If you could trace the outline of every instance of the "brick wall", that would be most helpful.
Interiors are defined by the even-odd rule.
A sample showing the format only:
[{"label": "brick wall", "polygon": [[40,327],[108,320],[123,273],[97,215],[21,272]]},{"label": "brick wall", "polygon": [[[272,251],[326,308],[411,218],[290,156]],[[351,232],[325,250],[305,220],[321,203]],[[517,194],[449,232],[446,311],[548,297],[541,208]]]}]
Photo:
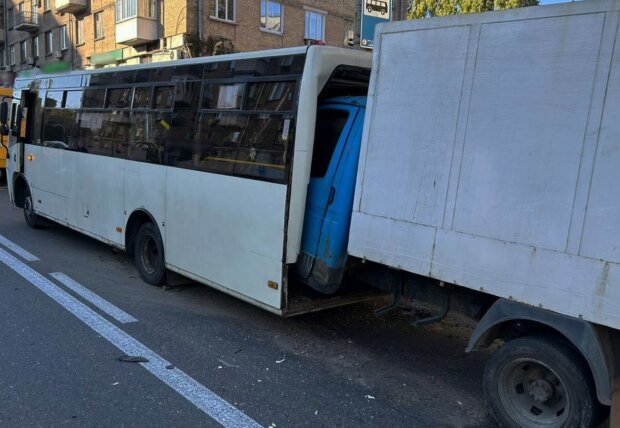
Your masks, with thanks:
[{"label": "brick wall", "polygon": [[[203,9],[202,18],[198,12],[198,0],[160,0],[158,4],[158,38],[191,33],[197,34],[200,20],[202,25],[203,40],[210,36],[225,37],[231,40],[236,51],[248,51],[304,45],[305,15],[308,9],[323,13],[325,17],[324,41],[329,45],[343,46],[346,32],[355,28],[354,19],[358,0],[282,0],[282,31],[277,33],[269,32],[260,28],[260,0],[235,0],[235,19],[231,22],[219,20],[210,16],[210,5],[214,0],[202,0]],[[62,60],[71,63],[73,69],[89,66],[89,56],[128,47],[116,44],[115,35],[116,26],[114,0],[87,0],[87,8],[74,14],[56,12],[54,0],[50,0],[51,9],[44,11],[45,0],[41,0],[36,10],[39,14],[39,30],[31,32],[13,30],[11,25],[7,25],[9,32],[7,42],[4,47],[7,53],[7,65],[1,71],[15,72],[23,69],[42,66],[58,60],[55,52],[60,52]],[[39,56],[32,65],[20,57],[20,41],[27,41],[28,57],[34,57],[32,38],[39,35]],[[103,13],[103,37],[95,39],[94,16],[98,12]],[[69,41],[68,49],[60,50],[60,28],[66,24]],[[48,30],[53,32],[53,47],[51,55],[45,55],[45,34]],[[83,43],[76,44],[76,20],[83,20]],[[16,63],[14,67],[9,66],[11,45],[16,49]],[[8,9],[17,10],[18,0],[8,0]],[[31,0],[25,0],[25,10],[30,12]],[[159,44],[155,41],[150,47],[157,49]],[[124,50],[131,54],[137,52],[130,48]]]},{"label": "brick wall", "polygon": [[343,47],[346,30],[353,30],[355,13],[356,0],[335,0],[281,1],[283,31],[279,34],[274,34],[260,29],[261,5],[260,0],[236,0],[236,20],[232,22],[226,22],[210,17],[209,8],[210,2],[216,0],[204,0],[207,5],[203,21],[203,36],[226,37],[232,41],[237,51],[247,51],[276,48],[299,46],[304,44],[305,17],[306,10],[311,9],[325,14],[325,40],[326,44]]}]

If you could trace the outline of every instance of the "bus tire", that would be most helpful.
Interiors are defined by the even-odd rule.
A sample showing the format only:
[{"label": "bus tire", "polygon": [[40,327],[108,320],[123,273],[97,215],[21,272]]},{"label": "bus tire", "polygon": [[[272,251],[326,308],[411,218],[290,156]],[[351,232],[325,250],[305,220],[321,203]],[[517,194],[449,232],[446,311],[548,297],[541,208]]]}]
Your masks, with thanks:
[{"label": "bus tire", "polygon": [[37,228],[41,227],[41,220],[39,216],[35,213],[31,194],[28,188],[25,195],[23,208],[24,218],[27,225],[32,228]]},{"label": "bus tire", "polygon": [[550,337],[538,336],[527,336],[508,341],[491,356],[485,367],[483,382],[485,398],[491,414],[499,426],[512,428],[545,426],[552,427],[592,427],[596,425],[598,405],[595,388],[588,369],[582,358],[572,348]]},{"label": "bus tire", "polygon": [[134,259],[139,272],[142,279],[147,283],[154,286],[159,286],[163,285],[166,279],[166,273],[163,242],[157,226],[150,222],[146,222],[139,227],[134,243]]}]

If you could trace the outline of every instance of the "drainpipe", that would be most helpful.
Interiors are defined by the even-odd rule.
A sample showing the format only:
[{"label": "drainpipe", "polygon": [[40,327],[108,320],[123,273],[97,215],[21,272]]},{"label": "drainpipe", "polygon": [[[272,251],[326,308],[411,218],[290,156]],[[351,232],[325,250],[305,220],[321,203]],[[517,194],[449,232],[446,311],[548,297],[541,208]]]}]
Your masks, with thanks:
[{"label": "drainpipe", "polygon": [[198,0],[198,33],[199,41],[202,41],[203,37],[202,25],[203,15],[203,0]]},{"label": "drainpipe", "polygon": [[4,58],[4,64],[8,66],[8,53],[9,39],[9,35],[7,17],[8,13],[7,12],[7,0],[3,0],[3,15],[2,17],[5,35]]}]

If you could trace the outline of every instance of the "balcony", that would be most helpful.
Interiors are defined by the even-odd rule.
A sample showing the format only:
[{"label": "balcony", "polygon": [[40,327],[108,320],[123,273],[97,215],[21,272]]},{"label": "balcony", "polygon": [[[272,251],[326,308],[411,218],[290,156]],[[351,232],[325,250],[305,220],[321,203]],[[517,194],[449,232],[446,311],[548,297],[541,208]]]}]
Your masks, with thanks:
[{"label": "balcony", "polygon": [[57,13],[58,12],[68,13],[73,14],[81,12],[86,8],[86,0],[56,0],[55,5]]},{"label": "balcony", "polygon": [[14,30],[19,31],[38,31],[39,27],[39,15],[36,13],[25,11],[23,12],[16,12],[14,18]]},{"label": "balcony", "polygon": [[138,16],[116,23],[116,43],[133,46],[142,44],[157,40],[158,40],[157,31],[157,20]]}]

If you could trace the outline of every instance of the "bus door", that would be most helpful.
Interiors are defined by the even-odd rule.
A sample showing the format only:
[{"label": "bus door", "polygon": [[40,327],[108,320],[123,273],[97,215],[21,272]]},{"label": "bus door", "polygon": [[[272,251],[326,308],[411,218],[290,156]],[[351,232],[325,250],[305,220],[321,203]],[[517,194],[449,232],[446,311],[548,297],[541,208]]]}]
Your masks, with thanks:
[{"label": "bus door", "polygon": [[334,293],[340,286],[347,255],[347,247],[353,199],[365,109],[364,99],[356,97],[332,100],[319,108],[317,115],[310,183],[308,187],[301,248],[302,256],[296,270],[304,283],[323,293]]},{"label": "bus door", "polygon": [[33,117],[35,111],[34,107],[37,99],[37,94],[27,90],[23,90],[18,98],[16,97],[13,101],[11,112],[11,136],[9,140],[10,144],[10,154],[9,169],[11,173],[20,172],[24,171],[24,157],[25,144],[33,143],[32,139],[34,132],[33,126],[34,122]]}]

